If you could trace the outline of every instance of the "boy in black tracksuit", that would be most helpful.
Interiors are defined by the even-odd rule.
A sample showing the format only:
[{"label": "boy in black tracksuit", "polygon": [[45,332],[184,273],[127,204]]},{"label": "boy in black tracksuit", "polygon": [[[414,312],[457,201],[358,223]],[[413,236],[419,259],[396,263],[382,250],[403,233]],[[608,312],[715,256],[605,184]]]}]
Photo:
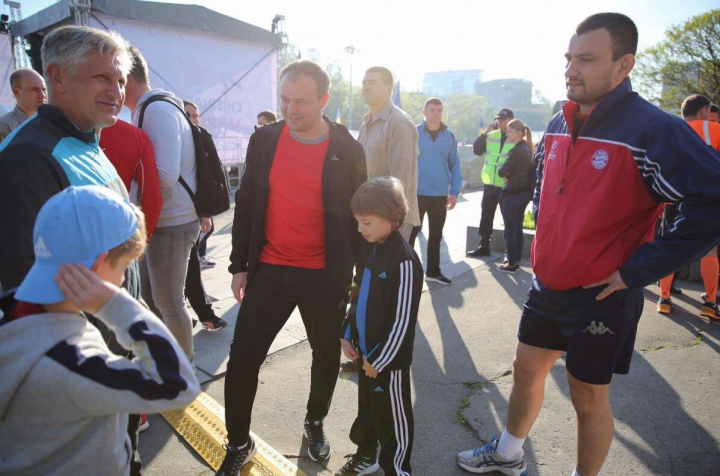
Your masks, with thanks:
[{"label": "boy in black tracksuit", "polygon": [[[363,184],[354,195],[351,204],[360,232],[366,240],[359,256],[356,278],[360,285],[341,330],[341,343],[346,356],[353,360],[363,357],[363,369],[358,373],[359,401],[358,415],[351,429],[350,439],[359,446],[357,451],[340,470],[336,471],[336,476],[359,476],[374,473],[380,465],[387,476],[410,475],[411,470],[410,461],[413,438],[413,419],[409,376],[420,295],[422,291],[423,271],[421,263],[414,251],[397,230],[407,212],[407,208],[401,183],[393,177],[383,177]],[[376,454],[378,440],[381,446],[379,459]]]}]

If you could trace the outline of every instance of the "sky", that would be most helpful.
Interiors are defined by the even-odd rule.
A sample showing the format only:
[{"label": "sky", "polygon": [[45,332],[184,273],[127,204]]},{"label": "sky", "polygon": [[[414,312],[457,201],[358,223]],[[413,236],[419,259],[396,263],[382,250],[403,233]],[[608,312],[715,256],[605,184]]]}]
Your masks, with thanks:
[{"label": "sky", "polygon": [[[348,77],[351,57],[344,49],[351,44],[360,51],[352,56],[353,83],[359,85],[365,69],[375,65],[384,65],[394,72],[404,91],[421,90],[424,73],[449,70],[483,69],[483,80],[518,78],[532,81],[535,89],[552,101],[564,99],[564,54],[575,27],[586,16],[603,11],[616,11],[629,15],[638,25],[640,51],[663,40],[665,29],[719,6],[717,0],[517,0],[505,2],[482,0],[451,0],[427,2],[403,0],[369,0],[352,2],[340,0],[277,0],[262,2],[255,0],[175,0],[164,3],[198,4],[268,30],[276,13],[286,16],[285,29],[291,43],[299,48],[305,59],[309,49],[317,50],[322,64],[337,60]],[[23,18],[55,2],[51,0],[21,0]]]}]

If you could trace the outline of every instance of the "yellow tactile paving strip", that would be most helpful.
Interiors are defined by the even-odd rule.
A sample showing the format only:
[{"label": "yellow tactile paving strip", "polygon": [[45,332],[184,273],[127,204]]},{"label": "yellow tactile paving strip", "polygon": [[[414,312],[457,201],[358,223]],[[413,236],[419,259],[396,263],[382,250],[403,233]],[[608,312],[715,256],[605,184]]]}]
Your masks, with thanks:
[{"label": "yellow tactile paving strip", "polygon": [[[197,398],[186,408],[163,413],[162,415],[170,424],[197,452],[213,469],[217,470],[222,463],[225,452],[222,446],[225,442],[227,437],[224,418],[225,408],[204,392],[201,392]],[[252,462],[244,467],[241,476],[308,476],[304,472],[256,435],[251,434],[259,451]]]}]

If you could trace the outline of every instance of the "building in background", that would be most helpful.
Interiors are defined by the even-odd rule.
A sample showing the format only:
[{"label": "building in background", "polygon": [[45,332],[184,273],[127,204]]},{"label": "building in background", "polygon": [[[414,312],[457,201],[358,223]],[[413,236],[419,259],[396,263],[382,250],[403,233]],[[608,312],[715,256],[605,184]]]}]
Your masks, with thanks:
[{"label": "building in background", "polygon": [[423,83],[423,92],[429,96],[442,97],[446,97],[455,94],[467,94],[471,95],[476,94],[476,88],[478,84],[482,82],[483,73],[482,69],[434,72],[425,73]]},{"label": "building in background", "polygon": [[513,109],[532,106],[532,82],[527,80],[519,79],[498,79],[489,81],[483,82],[477,84],[473,93],[477,95],[483,96],[487,99],[489,108],[497,109],[507,107]]}]

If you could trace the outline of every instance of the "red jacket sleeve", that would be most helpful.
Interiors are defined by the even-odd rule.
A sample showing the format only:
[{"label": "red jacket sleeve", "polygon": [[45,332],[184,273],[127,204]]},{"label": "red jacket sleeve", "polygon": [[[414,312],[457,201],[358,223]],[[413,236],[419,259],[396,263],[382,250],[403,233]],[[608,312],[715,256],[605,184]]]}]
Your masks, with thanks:
[{"label": "red jacket sleeve", "polygon": [[147,134],[138,128],[141,155],[140,160],[141,167],[137,169],[136,179],[138,183],[138,198],[146,218],[146,225],[148,240],[154,231],[162,209],[163,203],[157,172],[156,164],[153,147]]}]

